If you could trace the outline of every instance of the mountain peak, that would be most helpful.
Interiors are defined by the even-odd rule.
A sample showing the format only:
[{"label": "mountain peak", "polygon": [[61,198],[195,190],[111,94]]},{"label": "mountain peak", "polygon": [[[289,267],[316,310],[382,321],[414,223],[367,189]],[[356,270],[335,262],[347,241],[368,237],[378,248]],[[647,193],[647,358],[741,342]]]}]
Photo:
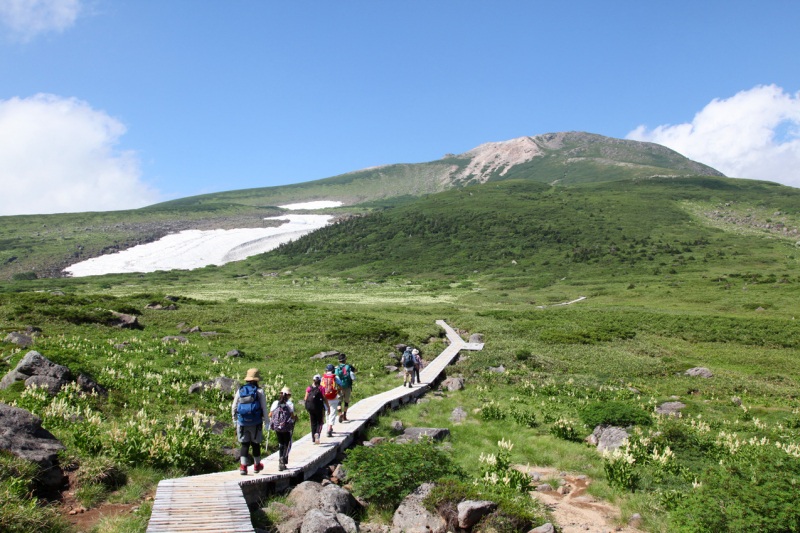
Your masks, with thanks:
[{"label": "mountain peak", "polygon": [[[570,131],[521,137],[505,141],[484,143],[468,151],[453,157],[468,161],[467,165],[451,172],[450,178],[454,183],[485,182],[491,179],[503,178],[513,169],[539,158],[551,158],[553,162],[562,166],[577,163],[581,163],[601,167],[620,167],[669,170],[668,175],[702,175],[723,176],[723,174],[710,167],[688,159],[675,151],[658,144],[607,137],[591,133]],[[660,172],[653,175],[664,175]]]}]

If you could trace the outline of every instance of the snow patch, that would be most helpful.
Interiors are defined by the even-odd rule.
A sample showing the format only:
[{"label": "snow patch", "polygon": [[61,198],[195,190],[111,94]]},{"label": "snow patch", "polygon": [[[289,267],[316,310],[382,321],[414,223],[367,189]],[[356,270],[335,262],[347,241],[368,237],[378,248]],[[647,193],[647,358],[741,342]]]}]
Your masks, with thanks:
[{"label": "snow patch", "polygon": [[334,217],[330,215],[285,215],[264,219],[288,221],[278,227],[264,228],[247,228],[228,230],[188,230],[166,236],[155,242],[137,246],[120,252],[90,259],[70,266],[63,271],[75,277],[79,277],[117,273],[143,273],[163,270],[200,268],[209,265],[220,265],[272,250],[283,244],[330,224]]},{"label": "snow patch", "polygon": [[312,210],[319,209],[337,207],[343,205],[343,202],[339,201],[314,201],[310,202],[289,204],[277,206],[286,209],[294,210],[303,209]]}]

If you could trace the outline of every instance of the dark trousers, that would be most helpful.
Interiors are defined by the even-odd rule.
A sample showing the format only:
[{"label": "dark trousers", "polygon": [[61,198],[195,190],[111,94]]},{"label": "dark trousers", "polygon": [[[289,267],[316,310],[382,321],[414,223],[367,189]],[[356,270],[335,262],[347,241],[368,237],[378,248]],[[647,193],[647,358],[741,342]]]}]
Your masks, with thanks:
[{"label": "dark trousers", "polygon": [[412,382],[420,383],[419,372],[419,368],[417,367],[415,367],[413,371],[412,378]]},{"label": "dark trousers", "polygon": [[288,462],[288,458],[289,452],[291,445],[291,432],[276,432],[277,438],[279,446],[279,461],[284,463],[284,464]]},{"label": "dark trousers", "polygon": [[309,411],[309,414],[311,426],[312,439],[314,435],[321,434],[323,426],[324,420],[324,412],[322,411],[317,412]]},{"label": "dark trousers", "polygon": [[248,448],[252,446],[252,455],[255,457],[261,457],[261,444],[253,442],[249,442],[247,443],[242,443],[240,449],[240,456],[245,457],[248,455]]}]

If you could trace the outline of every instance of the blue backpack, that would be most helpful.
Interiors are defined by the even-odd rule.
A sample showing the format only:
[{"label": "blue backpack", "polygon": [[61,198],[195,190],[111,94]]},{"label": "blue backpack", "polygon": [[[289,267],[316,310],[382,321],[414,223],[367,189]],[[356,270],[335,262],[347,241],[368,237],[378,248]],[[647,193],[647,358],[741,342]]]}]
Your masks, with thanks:
[{"label": "blue backpack", "polygon": [[257,386],[246,384],[239,389],[239,402],[237,408],[238,423],[242,426],[249,426],[261,424],[263,417],[263,413],[257,392]]},{"label": "blue backpack", "polygon": [[414,356],[410,350],[406,350],[403,354],[402,359],[402,363],[403,367],[407,368],[411,368],[415,366]]},{"label": "blue backpack", "polygon": [[335,375],[339,378],[340,382],[342,388],[348,388],[352,387],[353,381],[352,368],[349,364],[343,363],[336,367],[335,371]]}]

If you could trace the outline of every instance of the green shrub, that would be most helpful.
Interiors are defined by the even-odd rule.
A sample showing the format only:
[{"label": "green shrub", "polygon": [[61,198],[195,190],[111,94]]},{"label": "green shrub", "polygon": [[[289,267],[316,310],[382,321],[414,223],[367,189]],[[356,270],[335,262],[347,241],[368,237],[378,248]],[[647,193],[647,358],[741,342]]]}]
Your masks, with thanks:
[{"label": "green shrub", "polygon": [[744,445],[737,452],[726,457],[719,466],[710,468],[702,477],[700,482],[680,500],[676,510],[671,515],[672,531],[685,532],[751,531],[768,532],[800,531],[800,494],[797,489],[797,482],[800,477],[800,459],[772,445],[756,445]]},{"label": "green shrub", "polygon": [[534,412],[533,411],[520,406],[514,406],[510,411],[511,417],[519,424],[531,428],[539,427],[539,423]]},{"label": "green shrub", "polygon": [[506,418],[506,414],[500,405],[492,400],[485,404],[481,409],[480,414],[481,418],[485,421],[496,420],[503,420]]},{"label": "green shrub", "polygon": [[554,422],[550,429],[550,433],[555,436],[564,440],[571,441],[580,441],[581,438],[576,429],[573,421],[564,418],[560,418]]},{"label": "green shrub", "polygon": [[603,401],[589,404],[580,410],[580,416],[583,421],[588,427],[593,428],[599,425],[609,425],[625,427],[634,425],[649,426],[652,422],[652,417],[637,405],[632,405],[628,403],[615,401]]},{"label": "green shrub", "polygon": [[397,505],[422,483],[431,482],[448,475],[461,475],[460,470],[446,453],[436,448],[432,442],[426,441],[415,444],[382,443],[372,447],[359,446],[347,451],[346,458],[343,465],[352,481],[355,494],[380,507],[392,507]]},{"label": "green shrub", "polygon": [[32,531],[38,531],[49,533],[68,532],[68,526],[53,507],[42,505],[37,498],[31,496],[33,480],[40,468],[34,463],[16,457],[5,451],[0,451],[0,531],[7,533],[26,533]]}]

